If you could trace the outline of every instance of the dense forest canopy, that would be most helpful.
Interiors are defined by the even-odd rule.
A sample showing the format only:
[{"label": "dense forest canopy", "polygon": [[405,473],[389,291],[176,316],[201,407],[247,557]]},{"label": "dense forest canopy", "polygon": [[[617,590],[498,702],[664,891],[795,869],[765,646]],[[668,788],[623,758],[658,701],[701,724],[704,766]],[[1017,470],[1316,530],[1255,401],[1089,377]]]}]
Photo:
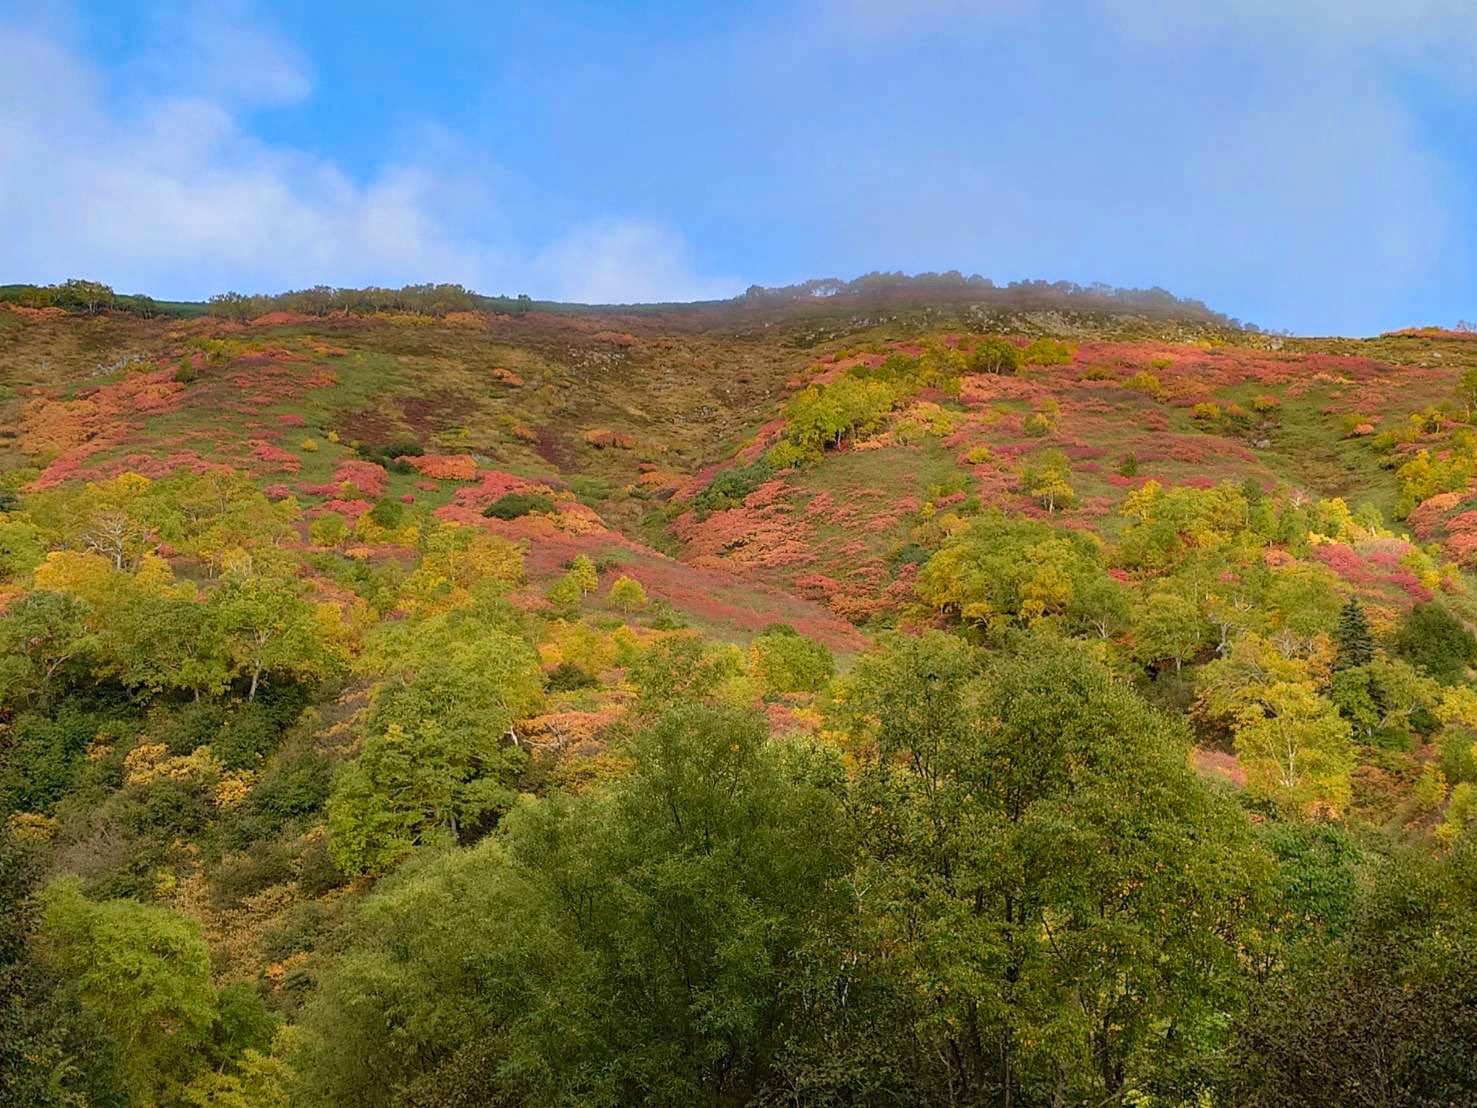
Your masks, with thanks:
[{"label": "dense forest canopy", "polygon": [[1447,1106],[1473,1103],[1477,1002],[1477,349],[1465,333],[1416,332],[1363,342],[1266,337],[1166,293],[989,283],[951,274],[753,290],[712,315],[672,317],[489,302],[454,285],[219,298],[198,315],[80,283],[3,294],[0,334],[0,1104],[39,1108],[541,1105]]}]

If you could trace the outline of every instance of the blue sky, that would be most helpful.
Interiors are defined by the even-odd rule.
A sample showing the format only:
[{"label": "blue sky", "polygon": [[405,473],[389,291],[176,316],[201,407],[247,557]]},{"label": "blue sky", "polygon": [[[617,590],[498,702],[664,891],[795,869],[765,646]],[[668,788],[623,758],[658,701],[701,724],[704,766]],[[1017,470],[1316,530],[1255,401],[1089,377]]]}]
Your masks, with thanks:
[{"label": "blue sky", "polygon": [[0,2],[0,281],[95,276],[125,290],[180,297],[304,286],[451,280],[485,291],[596,301],[728,296],[748,286],[896,268],[1163,286],[1248,320],[1301,332],[1365,334],[1403,325],[1477,317],[1477,114],[1477,5],[1464,0],[1219,0],[815,0],[807,4],[586,3],[410,5],[252,2],[42,5]]}]

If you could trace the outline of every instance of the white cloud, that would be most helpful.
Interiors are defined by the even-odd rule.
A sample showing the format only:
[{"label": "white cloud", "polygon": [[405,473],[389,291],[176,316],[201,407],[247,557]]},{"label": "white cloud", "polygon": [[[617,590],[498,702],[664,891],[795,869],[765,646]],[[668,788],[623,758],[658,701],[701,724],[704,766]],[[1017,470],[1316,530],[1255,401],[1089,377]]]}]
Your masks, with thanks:
[{"label": "white cloud", "polygon": [[[568,228],[553,242],[524,242],[497,215],[496,170],[444,132],[428,130],[407,156],[359,180],[322,157],[260,142],[243,129],[240,110],[298,100],[312,87],[302,59],[238,5],[177,12],[180,48],[198,60],[178,67],[162,95],[118,95],[76,45],[64,22],[0,28],[0,211],[7,212],[7,238],[0,250],[1,280],[57,281],[72,276],[93,276],[126,290],[189,298],[229,288],[257,291],[324,283],[352,285],[454,280],[485,291],[517,291],[563,299],[690,299],[709,295],[716,285],[698,276],[681,236],[658,225],[629,221]],[[165,38],[124,71],[136,81],[172,49]]]},{"label": "white cloud", "polygon": [[741,282],[735,278],[694,281],[690,254],[683,239],[659,225],[638,220],[596,223],[576,229],[540,252],[534,259],[533,272],[577,303],[625,303],[727,298],[743,290]]}]

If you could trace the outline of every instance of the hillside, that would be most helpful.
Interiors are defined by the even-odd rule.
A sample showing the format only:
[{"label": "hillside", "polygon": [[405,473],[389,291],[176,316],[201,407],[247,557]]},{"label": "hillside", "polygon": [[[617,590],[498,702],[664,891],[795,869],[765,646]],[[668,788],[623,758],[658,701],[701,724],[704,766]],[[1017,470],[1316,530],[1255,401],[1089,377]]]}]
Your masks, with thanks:
[{"label": "hillside", "polygon": [[[1246,481],[1372,509],[1406,535],[1399,465],[1422,449],[1446,450],[1450,419],[1408,429],[1408,417],[1457,404],[1473,341],[1459,333],[1415,333],[1362,341],[1270,338],[1201,322],[1030,309],[1000,313],[937,305],[848,312],[833,302],[827,315],[715,323],[704,306],[658,315],[419,315],[319,318],[277,312],[246,323],[74,316],[20,311],[0,314],[6,380],[0,456],[14,483],[41,489],[133,471],[152,477],[228,464],[314,513],[335,509],[349,521],[385,496],[447,518],[465,518],[524,481],[567,493],[568,527],[552,523],[532,546],[536,572],[547,573],[578,550],[650,559],[658,590],[706,592],[708,569],[784,589],[799,601],[818,600],[849,616],[876,602],[923,511],[949,496],[1026,515],[1044,515],[1015,480],[1023,459],[1056,448],[1068,457],[1077,502],[1059,523],[1113,538],[1123,496],[1149,481],[1201,488]],[[1068,360],[1010,376],[963,373],[956,389],[917,388],[883,422],[811,464],[773,473],[759,499],[714,513],[688,507],[717,474],[755,460],[781,436],[786,398],[847,373],[938,349],[966,365],[972,334],[1061,335]],[[393,467],[351,496],[339,496],[340,471],[371,456],[386,462],[401,447],[475,469],[475,480],[425,479],[432,460]],[[1441,510],[1449,494],[1415,515],[1417,540],[1457,539]],[[528,522],[478,525],[520,537]],[[674,556],[690,570],[684,579],[653,552]]]},{"label": "hillside", "polygon": [[[47,969],[22,979],[13,1016],[85,1105],[111,1080],[134,1104],[491,1103],[675,1103],[716,1087],[711,1103],[944,1103],[958,1083],[1027,1103],[1275,1103],[1303,1103],[1306,1053],[1278,1059],[1266,1044],[1294,1031],[1342,1066],[1372,1037],[1453,1044],[1472,1026],[1461,953],[1419,945],[1464,929],[1462,858],[1477,824],[1477,491],[1477,337],[1427,328],[1362,340],[1268,335],[1170,295],[1035,284],[998,290],[948,276],[814,283],[695,306],[591,307],[492,299],[351,301],[330,289],[259,301],[86,310],[11,285],[0,309],[0,798],[7,820],[5,896],[45,888],[20,934]],[[88,938],[137,925],[197,953],[195,1013],[149,1012],[135,1026],[82,1016],[53,1034],[38,1012],[124,1010],[83,968]],[[1374,909],[1391,893],[1389,860],[1420,876],[1427,928],[1371,988],[1401,1007],[1333,1028],[1275,998],[1310,996],[1333,1011],[1399,928]],[[677,1033],[625,973],[675,935],[711,953],[703,1019]],[[661,821],[689,802],[761,856],[805,859],[773,870],[739,845],[708,869],[643,869],[639,859],[709,857]],[[939,828],[1016,795],[1038,796],[1037,817],[1003,817],[980,847]],[[831,973],[803,1009],[747,1007],[754,982]],[[972,931],[987,895],[955,884],[1023,873],[1003,930]],[[968,1022],[994,1020],[1015,1061],[951,1050]],[[1415,1065],[1440,1104],[1462,1086],[1445,1055]],[[476,934],[484,962],[452,971],[459,928]],[[1033,983],[1008,996],[979,983],[1009,964]],[[1042,764],[1006,781],[974,751]],[[692,1057],[693,1084],[636,1096]],[[991,954],[939,954],[962,927]],[[711,918],[666,920],[669,903],[717,905]],[[516,950],[478,929],[496,917],[523,938]],[[648,912],[677,931],[626,934]],[[767,1019],[792,1037],[751,1046]],[[1008,916],[1031,902],[1040,934]],[[703,790],[715,773],[743,804]]]}]

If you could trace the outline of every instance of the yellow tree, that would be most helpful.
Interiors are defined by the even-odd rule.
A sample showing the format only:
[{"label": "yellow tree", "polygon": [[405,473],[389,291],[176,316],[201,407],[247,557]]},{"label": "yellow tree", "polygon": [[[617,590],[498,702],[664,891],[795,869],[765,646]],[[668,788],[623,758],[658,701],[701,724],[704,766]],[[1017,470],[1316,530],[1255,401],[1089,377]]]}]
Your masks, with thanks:
[{"label": "yellow tree", "polygon": [[1250,788],[1284,806],[1309,816],[1337,817],[1348,805],[1351,795],[1350,775],[1353,765],[1350,724],[1340,717],[1334,706],[1308,683],[1279,680],[1256,691],[1255,699],[1238,711],[1235,747]]},{"label": "yellow tree", "polygon": [[612,585],[609,591],[610,600],[620,610],[629,612],[644,609],[648,602],[647,594],[639,582],[627,575],[621,575]]},{"label": "yellow tree", "polygon": [[1066,455],[1059,450],[1052,449],[1041,452],[1027,461],[1021,471],[1021,485],[1024,491],[1050,512],[1070,506],[1075,498],[1075,492],[1070,483],[1070,467]]}]

